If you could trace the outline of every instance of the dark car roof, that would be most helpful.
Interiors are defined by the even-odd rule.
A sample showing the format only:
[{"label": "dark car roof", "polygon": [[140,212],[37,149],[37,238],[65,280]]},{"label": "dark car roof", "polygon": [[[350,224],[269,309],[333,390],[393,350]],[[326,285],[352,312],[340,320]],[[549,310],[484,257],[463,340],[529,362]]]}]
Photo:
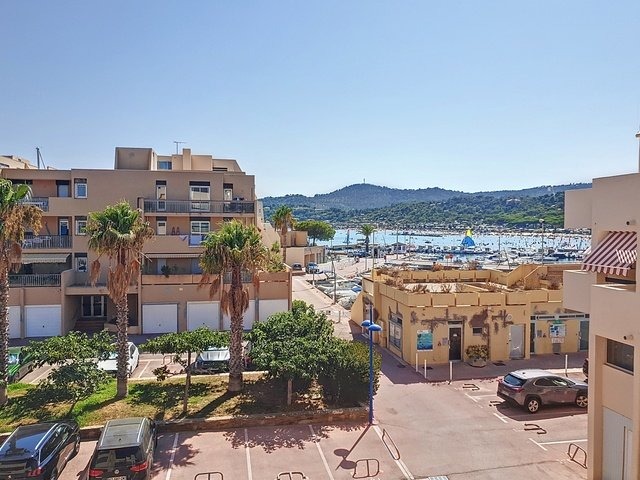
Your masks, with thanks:
[{"label": "dark car roof", "polygon": [[73,429],[74,425],[68,422],[42,422],[36,424],[20,426],[7,438],[0,448],[0,460],[9,457],[14,457],[18,455],[22,457],[35,452],[43,441],[56,426],[63,424],[70,425]]},{"label": "dark car roof", "polygon": [[137,446],[141,444],[143,430],[142,427],[145,422],[145,417],[128,418],[111,420],[107,422],[102,432],[97,445],[98,450],[115,448]]}]

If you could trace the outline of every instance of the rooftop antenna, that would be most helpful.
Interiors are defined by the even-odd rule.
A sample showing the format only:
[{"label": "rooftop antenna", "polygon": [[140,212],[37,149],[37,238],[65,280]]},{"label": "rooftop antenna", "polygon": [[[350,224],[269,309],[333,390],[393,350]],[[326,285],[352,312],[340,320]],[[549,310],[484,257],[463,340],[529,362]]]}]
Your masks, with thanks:
[{"label": "rooftop antenna", "polygon": [[180,141],[173,141],[176,147],[176,155],[179,154],[179,145],[187,143],[188,142]]},{"label": "rooftop antenna", "polygon": [[37,168],[40,169],[41,169],[41,164],[46,170],[46,166],[44,163],[39,147],[36,147],[37,161]]},{"label": "rooftop antenna", "polygon": [[[637,138],[640,142],[640,128],[639,131],[635,134],[636,140]],[[639,172],[640,170],[640,145],[639,148],[639,155],[638,153],[639,159]]]}]

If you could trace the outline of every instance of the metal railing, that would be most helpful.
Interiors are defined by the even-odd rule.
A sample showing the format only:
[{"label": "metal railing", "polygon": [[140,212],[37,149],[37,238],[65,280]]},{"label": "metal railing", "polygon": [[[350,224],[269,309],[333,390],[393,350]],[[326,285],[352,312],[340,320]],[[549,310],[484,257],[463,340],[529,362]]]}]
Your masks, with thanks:
[{"label": "metal railing", "polygon": [[195,200],[167,200],[145,199],[143,207],[145,213],[192,213],[251,214],[255,213],[255,202],[247,201],[217,201]]},{"label": "metal railing", "polygon": [[[252,276],[251,272],[244,271],[241,273],[241,277],[242,283],[252,283],[253,279],[253,274]],[[223,281],[225,285],[226,285],[230,284],[232,279],[231,272],[227,272],[224,274]]]},{"label": "metal railing", "polygon": [[26,236],[21,247],[24,249],[40,249],[63,248],[71,248],[72,244],[72,235],[42,235],[40,236]]},{"label": "metal railing", "polygon": [[23,274],[19,275],[9,275],[9,285],[12,287],[36,287],[59,286],[61,285],[61,274]]},{"label": "metal railing", "polygon": [[33,205],[39,207],[42,211],[47,212],[49,211],[49,197],[31,197],[20,202],[26,205]]}]

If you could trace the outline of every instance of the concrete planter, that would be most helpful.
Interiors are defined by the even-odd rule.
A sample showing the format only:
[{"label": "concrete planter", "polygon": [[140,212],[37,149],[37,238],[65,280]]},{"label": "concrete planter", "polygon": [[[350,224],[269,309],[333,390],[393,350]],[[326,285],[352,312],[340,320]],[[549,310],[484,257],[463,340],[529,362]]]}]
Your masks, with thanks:
[{"label": "concrete planter", "polygon": [[485,367],[487,363],[486,359],[474,357],[475,358],[469,358],[467,363],[472,366],[475,367]]}]

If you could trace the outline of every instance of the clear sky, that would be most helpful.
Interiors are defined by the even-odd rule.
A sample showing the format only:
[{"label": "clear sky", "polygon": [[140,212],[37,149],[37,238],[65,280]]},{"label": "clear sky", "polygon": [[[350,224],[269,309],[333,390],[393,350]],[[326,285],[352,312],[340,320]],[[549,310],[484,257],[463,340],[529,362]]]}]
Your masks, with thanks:
[{"label": "clear sky", "polygon": [[0,154],[13,154],[35,160],[35,147],[40,146],[46,164],[58,168],[112,168],[115,146],[153,147],[160,155],[175,152],[174,140],[185,141],[192,152],[236,159],[245,171],[255,175],[258,196],[326,193],[350,184],[363,182],[399,188],[439,187],[470,192],[588,181],[594,177],[638,171],[638,143],[634,136],[640,125],[640,0],[457,1],[347,1],[343,0],[241,1],[37,1],[5,0],[0,8],[3,35],[0,44]]}]

